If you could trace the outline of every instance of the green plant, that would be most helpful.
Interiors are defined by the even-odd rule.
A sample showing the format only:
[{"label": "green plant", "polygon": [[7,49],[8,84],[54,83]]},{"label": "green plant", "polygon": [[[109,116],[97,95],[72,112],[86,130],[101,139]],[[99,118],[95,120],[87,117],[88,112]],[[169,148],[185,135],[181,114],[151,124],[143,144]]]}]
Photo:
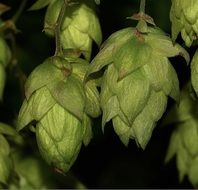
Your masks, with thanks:
[{"label": "green plant", "polygon": [[[96,138],[96,131],[104,130],[105,125],[111,125],[121,141],[125,146],[129,145],[130,139],[134,139],[138,147],[145,149],[152,136],[154,128],[162,121],[161,126],[165,127],[174,125],[171,136],[169,146],[165,160],[166,162],[175,156],[180,182],[187,176],[190,183],[196,188],[198,187],[198,127],[197,114],[198,76],[198,54],[196,50],[197,46],[198,26],[198,2],[194,0],[172,0],[170,13],[171,29],[172,34],[170,38],[161,28],[157,27],[152,17],[145,13],[145,0],[141,0],[139,12],[127,18],[132,22],[137,21],[136,27],[129,27],[116,31],[102,43],[102,31],[97,13],[98,5],[104,3],[97,0],[38,0],[28,9],[32,11],[41,10],[45,15],[43,19],[43,31],[55,45],[54,54],[46,57],[42,64],[37,64],[26,79],[26,74],[20,66],[19,47],[17,37],[21,31],[16,27],[18,20],[28,5],[26,0],[22,0],[19,8],[11,18],[9,14],[10,7],[0,2],[0,98],[3,105],[8,106],[3,95],[6,79],[6,73],[9,80],[17,79],[20,92],[18,99],[23,99],[23,103],[17,111],[4,122],[0,122],[0,188],[16,189],[55,188],[67,187],[72,188],[87,188],[71,170],[83,146],[88,146],[92,138]],[[191,78],[184,79],[184,84],[180,84],[180,79],[177,75],[177,70],[172,65],[177,55],[185,59],[177,59],[190,65]],[[96,129],[98,119],[101,114],[101,128]],[[176,39],[181,32],[181,39]],[[170,97],[175,102],[170,102]],[[182,45],[182,39],[186,43]]]}]

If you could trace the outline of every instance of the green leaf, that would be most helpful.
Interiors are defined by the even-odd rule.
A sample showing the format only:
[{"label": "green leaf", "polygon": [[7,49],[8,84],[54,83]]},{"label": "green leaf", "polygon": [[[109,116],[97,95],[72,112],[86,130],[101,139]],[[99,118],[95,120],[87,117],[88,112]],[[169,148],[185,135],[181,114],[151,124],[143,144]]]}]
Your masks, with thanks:
[{"label": "green leaf", "polygon": [[190,165],[191,165],[189,170],[188,175],[190,181],[196,189],[198,186],[198,156],[195,156],[197,157],[193,159]]},{"label": "green leaf", "polygon": [[168,149],[166,155],[165,160],[166,164],[168,162],[177,154],[178,146],[180,142],[180,137],[177,130],[173,132],[171,136]]},{"label": "green leaf", "polygon": [[0,183],[7,184],[7,182],[8,182],[12,167],[13,167],[12,164],[12,163],[9,156],[8,155],[4,155],[0,154]]},{"label": "green leaf", "polygon": [[119,114],[120,110],[120,108],[118,100],[116,96],[112,96],[106,103],[102,108],[103,108],[102,123],[102,128],[104,132],[104,129],[105,123],[109,122],[110,120]]},{"label": "green leaf", "polygon": [[83,129],[80,121],[74,116],[68,112],[63,108],[60,105],[56,104],[41,120],[37,125],[36,129],[36,133],[37,141],[40,151],[44,159],[51,165],[63,171],[63,172],[67,172],[76,159],[78,154],[79,153],[83,138]]},{"label": "green leaf", "polygon": [[184,144],[184,145],[188,150],[188,151],[192,157],[193,157],[197,156],[198,152],[198,127],[197,120],[193,118],[191,119],[190,119],[183,123],[182,127],[180,127],[181,133],[180,131],[181,135],[181,138]]},{"label": "green leaf", "polygon": [[16,172],[18,175],[19,179],[19,183],[20,189],[46,189],[54,187],[53,185],[54,185],[52,181],[51,180],[52,174],[49,168],[39,157],[36,157],[32,155],[31,156],[23,154],[19,155],[21,156],[15,156],[14,161]]},{"label": "green leaf", "polygon": [[30,8],[29,10],[36,10],[41,9],[48,5],[49,4],[55,0],[37,0]]},{"label": "green leaf", "polygon": [[193,57],[191,64],[191,79],[193,87],[197,95],[198,95],[198,50],[197,50]]},{"label": "green leaf", "polygon": [[70,112],[70,113],[75,115],[78,119],[82,120],[84,112],[85,102],[85,96],[83,86],[81,81],[73,76],[69,76],[66,81],[60,81],[53,83],[49,84],[47,87],[49,90],[51,94],[56,101],[58,103],[65,109]]},{"label": "green leaf", "polygon": [[46,87],[43,87],[35,92],[30,98],[28,101],[25,99],[20,110],[18,118],[17,129],[18,131],[22,129],[34,120],[38,121],[54,106],[56,102],[55,101],[52,97],[49,91]]},{"label": "green leaf", "polygon": [[148,63],[148,60],[150,60],[151,49],[148,45],[143,42],[145,41],[140,41],[138,38],[134,37],[128,41],[118,50],[114,56],[113,61],[114,59],[114,65],[118,71],[118,79],[120,80],[129,74],[133,72],[137,69]]},{"label": "green leaf", "polygon": [[0,64],[3,64],[4,67],[8,65],[8,64],[11,60],[11,52],[9,47],[4,39],[0,37],[0,51],[1,49],[0,54]]},{"label": "green leaf", "polygon": [[89,82],[85,84],[85,92],[86,96],[85,105],[85,112],[90,115],[90,116],[95,118],[98,117],[101,113],[99,99],[99,93],[94,83],[92,82],[94,81],[89,81]]},{"label": "green leaf", "polygon": [[[28,78],[25,85],[25,90],[26,98],[29,99],[33,92],[38,89],[46,85],[55,81],[56,80],[61,80],[65,78],[64,74],[61,70],[56,67],[54,63],[55,59],[52,57],[47,59],[46,59],[43,64],[40,65],[36,68],[33,71]],[[60,64],[62,64],[61,61]]]},{"label": "green leaf", "polygon": [[62,45],[64,49],[76,49],[83,52],[83,54],[87,60],[90,60],[92,44],[92,40],[87,33],[84,33],[75,28],[75,27],[71,25],[66,28],[68,29],[63,30],[61,33],[61,39]]},{"label": "green leaf", "polygon": [[83,142],[85,146],[87,146],[91,140],[92,136],[93,136],[92,132],[91,119],[85,114],[84,114],[82,123],[82,127],[84,131],[83,134]]},{"label": "green leaf", "polygon": [[0,134],[0,155],[4,155],[8,156],[10,153],[10,147],[5,137],[4,136]]},{"label": "green leaf", "polygon": [[4,123],[0,122],[0,134],[9,135],[9,136],[13,136],[17,135],[17,133],[15,129],[9,125]]},{"label": "green leaf", "polygon": [[100,51],[95,57],[91,63],[85,78],[86,78],[93,73],[100,71],[102,68],[108,65],[113,62],[114,56],[117,52],[129,39],[133,37],[134,28],[125,28],[125,29],[118,31],[114,33],[104,42]]},{"label": "green leaf", "polygon": [[148,36],[146,36],[146,43],[147,43],[152,47],[155,52],[161,56],[168,57],[172,57],[177,56],[179,55],[184,57],[187,63],[189,63],[190,59],[188,52],[181,46],[178,44],[173,44],[172,40],[165,34],[148,33]]},{"label": "green leaf", "polygon": [[116,133],[119,137],[122,142],[125,146],[128,146],[129,141],[130,137],[133,138],[130,135],[130,127],[125,124],[117,115],[116,117],[114,117],[112,121],[113,121],[113,126]]},{"label": "green leaf", "polygon": [[171,97],[175,100],[178,101],[179,99],[179,82],[177,76],[177,74],[167,58],[159,56],[159,55],[153,53],[150,62],[143,67],[144,70],[146,75],[150,81],[152,86],[153,86],[156,91],[163,90],[166,95]]},{"label": "green leaf", "polygon": [[140,70],[136,70],[138,71],[134,72],[118,82],[118,90],[117,95],[120,105],[121,109],[127,117],[130,123],[132,124],[137,115],[142,111],[146,104],[148,100],[150,93],[150,86],[147,80],[148,79],[145,79]]},{"label": "green leaf", "polygon": [[146,146],[151,137],[152,133],[157,121],[160,119],[166,108],[167,102],[167,98],[164,94],[163,92],[156,92],[152,91],[150,95],[149,99],[145,107],[144,107],[142,112],[137,116],[132,125],[135,135],[136,138],[135,139],[140,146],[144,149]]},{"label": "green leaf", "polygon": [[[192,160],[191,160],[190,156],[187,151],[187,150],[182,144],[181,140],[180,139],[180,143],[178,145],[177,150],[178,148],[177,153],[177,158],[176,156],[177,162],[177,166],[179,173],[179,180],[182,181],[184,177],[187,173],[189,168],[189,162],[190,164]],[[181,139],[181,135],[180,138]]]}]

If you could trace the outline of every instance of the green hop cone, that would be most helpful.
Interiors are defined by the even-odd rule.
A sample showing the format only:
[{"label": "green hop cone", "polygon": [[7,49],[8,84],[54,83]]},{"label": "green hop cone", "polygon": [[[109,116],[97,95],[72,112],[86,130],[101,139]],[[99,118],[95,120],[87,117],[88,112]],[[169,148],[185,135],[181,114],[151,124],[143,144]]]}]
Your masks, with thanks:
[{"label": "green hop cone", "polygon": [[[98,46],[99,46],[102,40],[102,35],[99,21],[95,13],[91,7],[93,7],[92,2],[88,3],[90,2],[86,0],[82,1],[81,1],[76,4],[72,5],[66,9],[65,15],[63,20],[63,24],[62,24],[60,37],[61,39],[61,43],[64,49],[76,49],[81,52],[82,52],[86,59],[89,60],[91,55],[92,43],[94,40]],[[46,33],[50,35],[54,35],[54,27],[59,14],[60,10],[63,5],[63,1],[52,1],[48,7],[45,18],[45,22],[44,26]]]},{"label": "green hop cone", "polygon": [[190,47],[194,40],[197,40],[198,32],[198,4],[197,0],[172,0],[172,4],[170,14],[170,19],[172,23],[172,36],[173,40],[176,40],[177,36],[181,31],[181,35],[187,46]]},{"label": "green hop cone", "polygon": [[103,111],[102,126],[112,119],[115,132],[118,134],[122,142],[127,145],[130,139],[135,139],[138,145],[144,149],[150,138],[157,121],[160,119],[166,108],[168,95],[177,101],[179,97],[179,90],[178,79],[175,71],[167,58],[182,54],[188,62],[189,58],[187,52],[182,47],[177,44],[173,45],[171,39],[159,29],[149,27],[147,33],[141,33],[135,28],[129,28],[123,29],[111,35],[103,45],[100,52],[98,54],[94,59],[86,76],[87,80],[96,72],[106,66],[101,86],[101,92],[100,96],[101,100],[101,107]]},{"label": "green hop cone", "polygon": [[182,93],[181,97],[181,101],[179,105],[174,107],[169,113],[165,119],[166,124],[176,125],[176,129],[173,132],[171,137],[169,146],[166,157],[167,162],[175,156],[176,156],[177,167],[179,172],[179,178],[181,182],[186,174],[194,187],[198,188],[198,119],[197,121],[198,110],[196,106],[198,102],[192,99],[189,92],[185,89]]},{"label": "green hop cone", "polygon": [[3,95],[4,85],[5,87],[5,81],[6,77],[5,68],[10,61],[11,59],[11,53],[9,48],[4,39],[0,37],[0,99],[2,99]]},{"label": "green hop cone", "polygon": [[37,141],[41,154],[48,163],[58,169],[64,172],[68,171],[76,159],[81,147],[82,141],[86,146],[92,137],[91,122],[90,116],[96,117],[100,114],[99,95],[96,87],[93,81],[85,86],[83,84],[83,79],[89,63],[82,59],[65,59],[58,57],[50,57],[33,71],[27,80],[25,87],[26,98],[20,110],[18,121],[18,130],[20,130],[29,124],[33,121],[37,121],[36,128],[36,135]]}]

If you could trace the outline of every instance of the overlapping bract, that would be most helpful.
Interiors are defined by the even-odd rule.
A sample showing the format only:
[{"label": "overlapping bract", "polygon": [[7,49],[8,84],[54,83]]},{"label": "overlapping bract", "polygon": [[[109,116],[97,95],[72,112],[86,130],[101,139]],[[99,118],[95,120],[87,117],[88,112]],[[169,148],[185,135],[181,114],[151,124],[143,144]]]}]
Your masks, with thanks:
[{"label": "overlapping bract", "polygon": [[197,95],[198,95],[198,50],[197,50],[193,57],[191,64],[191,79],[192,85]]},{"label": "overlapping bract", "polygon": [[[93,9],[93,7],[92,2],[84,0],[85,1],[81,0],[76,4],[69,6],[66,10],[63,22],[61,28],[60,39],[61,37],[61,43],[64,49],[75,49],[81,52],[85,57],[88,61],[90,59],[92,46],[93,41],[95,41],[98,46],[99,46],[102,40],[102,35],[99,21]],[[46,13],[45,20],[45,25],[44,27],[47,34],[54,35],[54,27],[56,23],[60,10],[63,5],[64,1],[60,1],[54,0],[49,5]]]},{"label": "overlapping bract", "polygon": [[86,146],[92,137],[91,122],[90,116],[96,117],[100,114],[99,95],[94,82],[92,81],[84,87],[83,84],[83,79],[88,66],[88,64],[85,60],[69,58],[65,59],[58,57],[52,57],[47,59],[44,63],[39,66],[32,72],[27,81],[25,87],[26,97],[20,111],[18,121],[18,130],[20,130],[29,124],[33,121],[37,121],[36,128],[36,133],[37,141],[41,154],[48,163],[56,168],[65,172],[69,170],[71,166],[76,159],[81,147],[82,141]]},{"label": "overlapping bract", "polygon": [[3,95],[4,85],[5,87],[5,81],[6,77],[5,68],[10,61],[11,59],[11,53],[9,48],[7,44],[4,39],[0,37],[0,99],[2,99]]},{"label": "overlapping bract", "polygon": [[88,79],[94,73],[106,66],[101,86],[101,105],[103,112],[102,124],[104,128],[105,123],[112,119],[115,132],[118,134],[122,142],[126,145],[128,144],[130,138],[135,140],[144,149],[150,138],[157,121],[159,120],[166,108],[168,95],[177,101],[179,97],[179,86],[176,72],[169,62],[168,57],[172,57],[181,54],[188,60],[189,58],[187,52],[182,47],[177,44],[173,45],[172,40],[159,29],[148,27],[148,33],[142,34],[135,28],[127,28],[119,31],[111,35],[107,41],[103,45],[100,51],[93,61],[87,74]]},{"label": "overlapping bract", "polygon": [[198,121],[197,117],[198,117],[197,101],[193,100],[188,89],[185,89],[182,93],[181,97],[181,101],[179,105],[174,107],[169,113],[165,119],[166,124],[176,125],[176,128],[172,134],[168,150],[166,157],[166,161],[168,161],[175,156],[176,156],[177,167],[179,172],[179,177],[180,181],[183,180],[184,176],[187,175],[191,183],[196,187],[198,187]]},{"label": "overlapping bract", "polygon": [[173,40],[176,40],[177,36],[181,31],[181,35],[187,46],[190,47],[193,42],[193,41],[197,40],[198,34],[198,4],[197,0],[172,0],[172,5],[170,13],[170,17],[172,24],[172,36]]}]

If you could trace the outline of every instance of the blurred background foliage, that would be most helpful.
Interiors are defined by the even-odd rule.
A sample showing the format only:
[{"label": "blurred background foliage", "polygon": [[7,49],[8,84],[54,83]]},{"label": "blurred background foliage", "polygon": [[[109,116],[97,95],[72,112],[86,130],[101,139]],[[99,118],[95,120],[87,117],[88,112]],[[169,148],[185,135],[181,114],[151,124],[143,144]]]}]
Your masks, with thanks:
[{"label": "blurred background foliage", "polygon": [[[127,148],[121,143],[117,135],[113,132],[112,123],[107,124],[104,135],[101,130],[101,117],[93,121],[94,137],[88,147],[81,150],[77,160],[71,170],[78,179],[89,188],[192,188],[187,179],[179,184],[178,175],[174,159],[169,164],[165,165],[164,160],[170,137],[173,127],[169,126],[164,127],[160,125],[163,118],[155,129],[151,139],[145,151],[137,147],[134,141],[131,141]],[[26,11],[22,14],[17,23],[17,27],[20,31],[16,36],[16,52],[18,63],[23,71],[28,76],[31,71],[38,65],[42,63],[46,58],[53,54],[55,48],[53,39],[49,38],[42,32],[45,9],[37,11]],[[130,16],[134,13],[138,12],[139,6],[139,0],[101,0],[101,4],[98,8],[97,12],[100,19],[103,33],[103,42],[111,34],[116,31],[125,27],[131,26],[135,26],[137,22],[126,19],[126,17]],[[14,118],[16,118],[23,99],[23,93],[20,89],[19,81],[16,75],[8,70],[8,74],[4,96],[4,100],[0,107],[0,121],[12,124]],[[147,0],[146,13],[153,17],[157,26],[161,28],[170,35],[170,27],[169,12],[171,4],[171,0]],[[182,87],[189,75],[189,68],[185,65],[184,61],[179,58],[172,59],[176,68]],[[11,11],[7,12],[2,18],[9,19],[16,11],[21,0],[1,0],[0,2],[12,7]],[[38,154],[34,134],[30,132],[24,135],[24,139],[28,139],[30,149],[25,154],[33,153]],[[65,178],[57,173],[55,180],[61,178],[63,188]],[[35,2],[32,0],[28,0],[26,10]],[[98,52],[96,45],[93,52],[93,56]],[[173,103],[170,99],[168,109],[170,108]],[[193,48],[187,50],[193,53]]]}]

